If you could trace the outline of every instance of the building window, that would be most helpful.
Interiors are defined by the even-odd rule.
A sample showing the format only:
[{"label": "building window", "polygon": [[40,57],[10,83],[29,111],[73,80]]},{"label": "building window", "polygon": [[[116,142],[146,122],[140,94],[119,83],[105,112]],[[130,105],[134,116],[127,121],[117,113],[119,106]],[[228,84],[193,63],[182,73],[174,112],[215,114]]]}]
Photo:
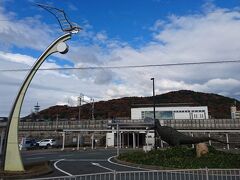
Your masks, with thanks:
[{"label": "building window", "polygon": [[[171,111],[157,111],[155,112],[156,118],[157,119],[173,119],[173,112]],[[144,112],[144,116],[143,120],[145,117],[153,118],[154,117],[153,112],[154,111],[144,111],[143,113],[142,111],[142,115]],[[143,118],[143,115],[142,116]]]},{"label": "building window", "polygon": [[144,119],[145,117],[145,112],[143,111],[141,111],[141,118]]}]

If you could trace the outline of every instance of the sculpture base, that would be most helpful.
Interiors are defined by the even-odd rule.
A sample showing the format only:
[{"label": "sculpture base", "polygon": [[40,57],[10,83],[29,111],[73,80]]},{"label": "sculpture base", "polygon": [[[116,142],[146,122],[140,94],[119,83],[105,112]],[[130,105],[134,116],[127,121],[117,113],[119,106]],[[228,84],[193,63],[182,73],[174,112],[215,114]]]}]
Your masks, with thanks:
[{"label": "sculpture base", "polygon": [[200,157],[204,155],[208,154],[209,150],[208,151],[208,147],[206,143],[199,143],[197,144],[196,145],[196,153],[197,157]]},{"label": "sculpture base", "polygon": [[50,163],[46,161],[44,162],[40,162],[28,164],[25,165],[25,170],[24,172],[12,171],[0,171],[0,177],[4,179],[23,179],[32,178],[43,175],[48,174],[54,171],[52,169],[50,166]]}]

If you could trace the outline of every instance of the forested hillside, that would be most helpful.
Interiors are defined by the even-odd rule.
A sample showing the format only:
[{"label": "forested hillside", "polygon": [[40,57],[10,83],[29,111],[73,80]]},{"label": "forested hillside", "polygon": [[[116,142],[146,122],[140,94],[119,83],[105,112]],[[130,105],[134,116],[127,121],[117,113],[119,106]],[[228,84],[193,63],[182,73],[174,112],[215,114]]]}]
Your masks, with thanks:
[{"label": "forested hillside", "polygon": [[[176,106],[180,105],[193,106],[195,105],[208,106],[209,110],[209,113],[212,118],[230,118],[230,107],[236,101],[237,106],[240,106],[240,102],[234,99],[215,94],[204,93],[191,91],[187,90],[182,90],[178,91],[175,91],[160,95],[156,95],[156,106]],[[95,102],[94,109],[94,113],[95,119],[117,118],[130,117],[130,112],[131,107],[142,106],[152,106],[153,101],[152,97],[125,97],[123,98],[115,99],[104,101]],[[52,120],[56,119],[57,113],[60,119],[78,119],[79,109],[78,107],[60,106],[53,106],[39,112],[39,118],[44,119]],[[81,119],[87,119],[91,118],[91,114],[92,108],[91,104],[86,104],[81,106]]]}]

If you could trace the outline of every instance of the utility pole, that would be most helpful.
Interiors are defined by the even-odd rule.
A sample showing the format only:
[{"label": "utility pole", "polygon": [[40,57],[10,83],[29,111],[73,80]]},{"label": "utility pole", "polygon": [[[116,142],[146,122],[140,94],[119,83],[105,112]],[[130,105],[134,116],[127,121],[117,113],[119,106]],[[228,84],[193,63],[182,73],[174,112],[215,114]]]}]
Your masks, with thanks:
[{"label": "utility pole", "polygon": [[78,104],[79,108],[78,117],[79,122],[81,119],[81,106],[84,95],[80,93],[79,97],[78,98]]}]

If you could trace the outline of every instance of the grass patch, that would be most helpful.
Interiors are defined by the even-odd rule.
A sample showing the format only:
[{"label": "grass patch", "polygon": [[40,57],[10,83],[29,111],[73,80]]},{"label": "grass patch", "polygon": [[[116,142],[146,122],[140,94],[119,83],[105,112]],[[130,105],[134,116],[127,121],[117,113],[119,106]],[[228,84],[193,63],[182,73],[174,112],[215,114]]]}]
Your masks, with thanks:
[{"label": "grass patch", "polygon": [[240,154],[233,154],[220,151],[216,150],[210,146],[208,154],[199,158],[196,157],[196,150],[192,148],[184,147],[175,147],[163,150],[153,150],[147,153],[140,151],[129,152],[121,154],[118,158],[120,160],[143,165],[148,165],[165,167],[172,168],[187,168],[191,169],[198,168],[206,168],[204,167],[213,168],[240,168]]}]

